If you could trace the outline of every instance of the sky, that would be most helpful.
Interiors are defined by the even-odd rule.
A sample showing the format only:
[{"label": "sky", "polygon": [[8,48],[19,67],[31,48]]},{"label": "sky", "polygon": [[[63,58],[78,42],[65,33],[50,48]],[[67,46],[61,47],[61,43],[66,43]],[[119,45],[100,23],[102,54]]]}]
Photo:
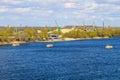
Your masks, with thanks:
[{"label": "sky", "polygon": [[55,20],[56,20],[58,25],[60,26],[71,25],[83,25],[83,23],[86,25],[92,25],[94,22],[96,26],[97,25],[102,26],[103,21],[105,25],[116,26],[120,27],[120,0],[0,0],[0,25],[4,26],[8,25],[19,26],[40,26],[56,26]]}]

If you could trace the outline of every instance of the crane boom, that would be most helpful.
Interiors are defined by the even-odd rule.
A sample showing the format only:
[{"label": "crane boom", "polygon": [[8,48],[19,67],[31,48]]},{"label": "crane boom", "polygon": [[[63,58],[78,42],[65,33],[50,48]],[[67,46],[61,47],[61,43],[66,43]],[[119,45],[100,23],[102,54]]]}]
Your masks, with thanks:
[{"label": "crane boom", "polygon": [[55,21],[56,25],[58,29],[59,32],[61,29],[58,24],[56,20]]}]

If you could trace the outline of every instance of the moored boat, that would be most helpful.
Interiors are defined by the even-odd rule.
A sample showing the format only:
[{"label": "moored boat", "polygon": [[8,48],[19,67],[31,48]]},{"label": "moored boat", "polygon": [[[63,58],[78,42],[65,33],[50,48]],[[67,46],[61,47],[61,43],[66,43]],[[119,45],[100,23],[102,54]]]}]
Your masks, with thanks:
[{"label": "moored boat", "polygon": [[49,48],[53,47],[53,44],[47,44],[46,47]]},{"label": "moored boat", "polygon": [[12,43],[12,46],[19,46],[21,44],[17,43]]},{"label": "moored boat", "polygon": [[110,45],[106,45],[105,47],[106,49],[110,49],[114,47]]}]

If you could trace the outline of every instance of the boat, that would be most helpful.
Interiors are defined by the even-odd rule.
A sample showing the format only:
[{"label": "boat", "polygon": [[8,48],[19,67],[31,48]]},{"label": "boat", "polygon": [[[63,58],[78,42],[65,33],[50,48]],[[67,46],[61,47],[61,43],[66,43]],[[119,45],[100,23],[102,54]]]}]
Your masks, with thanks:
[{"label": "boat", "polygon": [[12,43],[12,46],[19,46],[21,44],[17,43]]},{"label": "boat", "polygon": [[53,47],[53,44],[47,44],[46,47],[49,48]]},{"label": "boat", "polygon": [[105,47],[106,49],[110,49],[114,47],[110,45],[106,45]]}]

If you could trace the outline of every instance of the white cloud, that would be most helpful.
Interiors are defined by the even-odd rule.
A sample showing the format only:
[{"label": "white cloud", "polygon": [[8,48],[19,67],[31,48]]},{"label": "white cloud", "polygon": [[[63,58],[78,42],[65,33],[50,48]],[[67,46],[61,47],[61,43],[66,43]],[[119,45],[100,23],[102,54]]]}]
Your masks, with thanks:
[{"label": "white cloud", "polygon": [[65,3],[64,6],[66,8],[74,8],[75,6],[75,4],[73,3]]},{"label": "white cloud", "polygon": [[21,13],[28,12],[32,10],[31,8],[15,8],[4,6],[0,6],[0,12],[10,12],[17,13]]},{"label": "white cloud", "polygon": [[45,9],[38,9],[40,10],[35,10],[31,11],[31,15],[36,16],[47,16],[53,13],[53,10]]},{"label": "white cloud", "polygon": [[92,2],[85,2],[84,5],[84,7],[90,10],[97,8],[98,4],[94,2],[90,3]]},{"label": "white cloud", "polygon": [[41,16],[45,15],[43,16],[51,14],[54,12],[52,9],[43,8],[39,8],[27,7],[23,8],[25,7],[19,7],[17,8],[13,7],[15,8],[4,6],[0,6],[0,12],[5,13],[5,12],[10,13],[19,14],[19,13],[25,16],[26,15],[32,15],[30,14],[37,16],[43,15]]},{"label": "white cloud", "polygon": [[24,5],[29,4],[34,4],[47,5],[53,3],[60,3],[66,1],[64,0],[0,0],[0,2],[4,2],[3,3],[16,5],[21,4],[26,4]]},{"label": "white cloud", "polygon": [[11,4],[20,4],[22,2],[19,0],[2,0],[0,1],[6,3]]},{"label": "white cloud", "polygon": [[53,10],[47,10],[47,13],[51,13],[49,14],[53,13]]},{"label": "white cloud", "polygon": [[120,0],[105,0],[108,2],[120,2]]},{"label": "white cloud", "polygon": [[72,8],[76,9],[77,12],[79,9],[79,12],[94,12],[94,8],[95,10],[98,6],[98,5],[94,0],[90,2],[89,2],[82,0],[81,0],[82,2],[76,0],[74,3],[74,0],[70,0],[73,2],[65,3],[64,6],[66,8]]},{"label": "white cloud", "polygon": [[[111,20],[116,19],[117,19],[116,17],[117,15],[119,19],[120,17],[118,14],[120,13],[120,5],[116,4],[116,2],[120,2],[119,0],[103,0],[99,1],[95,0],[43,0],[45,1],[41,0],[0,0],[0,12],[3,13],[4,13],[6,12],[8,16],[16,14],[15,15],[15,17],[12,18],[15,20],[20,19],[17,17],[16,17],[17,15],[21,15],[21,17],[19,18],[25,17],[26,19],[26,17],[30,19],[33,18],[36,20],[42,17],[43,18],[49,19],[49,18],[53,17],[61,19],[70,19],[74,18],[81,19],[96,19],[107,18]],[[2,15],[2,16],[6,16],[4,15],[6,14]],[[1,17],[1,14],[0,15]],[[114,15],[116,16],[113,16]]]},{"label": "white cloud", "polygon": [[0,6],[0,12],[5,12],[9,9],[8,8],[4,6]]},{"label": "white cloud", "polygon": [[28,12],[32,10],[31,8],[15,8],[12,10],[18,13],[21,13]]},{"label": "white cloud", "polygon": [[120,6],[119,5],[109,4],[101,4],[97,7],[97,11],[102,12],[100,13],[106,14],[115,13],[120,11]]}]

